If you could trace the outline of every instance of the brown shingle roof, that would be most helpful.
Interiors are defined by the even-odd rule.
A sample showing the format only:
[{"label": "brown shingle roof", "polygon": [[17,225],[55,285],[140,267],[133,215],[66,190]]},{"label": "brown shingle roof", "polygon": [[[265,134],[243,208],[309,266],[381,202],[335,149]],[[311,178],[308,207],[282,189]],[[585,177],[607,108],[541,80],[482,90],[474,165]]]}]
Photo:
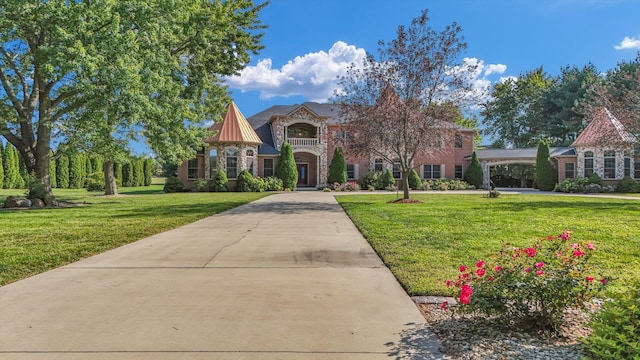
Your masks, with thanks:
[{"label": "brown shingle roof", "polygon": [[213,137],[207,139],[204,141],[211,143],[231,143],[262,144],[261,140],[235,104],[232,101],[228,106],[227,110],[221,122],[214,123],[210,128],[210,130],[216,133]]},{"label": "brown shingle roof", "polygon": [[624,126],[606,107],[601,107],[594,113],[591,121],[588,125],[572,144],[572,146],[607,144],[634,143],[635,139],[633,135],[626,131]]}]

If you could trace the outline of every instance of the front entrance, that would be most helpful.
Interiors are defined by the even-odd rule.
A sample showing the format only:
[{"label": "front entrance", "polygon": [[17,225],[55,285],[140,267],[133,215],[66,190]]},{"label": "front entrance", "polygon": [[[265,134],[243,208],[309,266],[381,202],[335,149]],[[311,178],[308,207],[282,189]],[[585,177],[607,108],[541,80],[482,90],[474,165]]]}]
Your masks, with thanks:
[{"label": "front entrance", "polygon": [[298,186],[307,186],[308,184],[308,164],[303,164],[297,163],[299,164],[296,164],[298,175],[297,187]]}]

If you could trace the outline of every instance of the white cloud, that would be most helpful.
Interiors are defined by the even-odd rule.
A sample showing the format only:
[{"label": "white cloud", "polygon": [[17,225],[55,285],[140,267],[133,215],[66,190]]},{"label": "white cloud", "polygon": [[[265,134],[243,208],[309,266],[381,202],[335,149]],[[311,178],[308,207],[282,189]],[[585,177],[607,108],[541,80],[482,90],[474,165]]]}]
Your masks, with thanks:
[{"label": "white cloud", "polygon": [[631,37],[625,37],[621,42],[619,45],[613,47],[617,50],[630,49],[634,49],[635,48],[640,49],[640,36],[639,38]]},{"label": "white cloud", "polygon": [[341,41],[337,41],[328,52],[322,51],[299,56],[290,61],[279,69],[274,69],[271,59],[262,59],[254,66],[248,66],[237,76],[228,77],[226,81],[231,88],[238,89],[243,92],[255,90],[259,91],[261,99],[268,99],[279,96],[286,97],[300,95],[312,101],[323,102],[332,96],[334,90],[337,86],[337,77],[344,74],[352,63],[361,64],[367,54],[364,49],[349,45]]},{"label": "white cloud", "polygon": [[452,69],[453,72],[463,71],[467,76],[466,81],[471,91],[463,93],[456,91],[449,93],[448,89],[442,89],[444,94],[440,96],[442,99],[449,98],[454,98],[459,100],[473,109],[478,107],[478,105],[487,101],[490,99],[490,88],[493,82],[489,75],[495,74],[500,75],[506,71],[507,66],[503,64],[485,64],[485,62],[476,58],[464,58],[461,65]]}]

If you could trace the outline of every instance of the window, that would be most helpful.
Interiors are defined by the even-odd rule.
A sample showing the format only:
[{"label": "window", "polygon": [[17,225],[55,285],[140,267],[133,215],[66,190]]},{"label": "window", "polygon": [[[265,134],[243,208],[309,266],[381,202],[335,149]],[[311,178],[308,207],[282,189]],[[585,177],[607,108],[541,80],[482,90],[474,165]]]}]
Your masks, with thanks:
[{"label": "window", "polygon": [[605,151],[604,156],[604,178],[608,179],[612,179],[615,178],[616,174],[616,156],[615,151]]},{"label": "window", "polygon": [[461,135],[459,134],[455,134],[455,148],[459,149],[463,147],[463,140]]},{"label": "window", "polygon": [[463,166],[461,165],[455,165],[455,173],[454,177],[457,179],[462,179],[463,177]]},{"label": "window", "polygon": [[396,180],[397,179],[401,178],[401,164],[399,160],[395,160],[393,164],[393,168],[392,170],[393,176]]},{"label": "window", "polygon": [[249,172],[249,173],[253,175],[254,165],[254,151],[251,149],[247,150],[246,149],[246,154],[247,168]]},{"label": "window", "polygon": [[213,178],[217,172],[217,159],[218,161],[217,153],[217,149],[211,149],[209,153],[209,158],[210,174],[210,178]]},{"label": "window", "polygon": [[624,176],[631,176],[632,171],[631,170],[631,158],[627,156],[625,156],[624,161]]},{"label": "window", "polygon": [[588,151],[584,153],[584,177],[588,177],[592,175],[594,171],[594,166],[593,157],[594,157],[593,153],[594,152]]},{"label": "window", "polygon": [[227,149],[226,152],[226,165],[227,177],[233,179],[237,178],[238,172],[238,151],[235,149]]},{"label": "window", "polygon": [[566,163],[565,166],[565,178],[567,179],[571,179],[575,177],[575,164],[573,163]]},{"label": "window", "polygon": [[383,170],[383,159],[377,158],[374,161],[374,168],[373,170],[377,172],[382,172]]},{"label": "window", "polygon": [[199,159],[196,158],[189,160],[187,164],[188,174],[188,179],[197,179],[198,177],[198,160]]},{"label": "window", "polygon": [[269,177],[274,176],[274,163],[273,159],[263,159],[263,176],[265,177]]},{"label": "window", "polygon": [[423,165],[423,178],[426,179],[439,179],[441,176],[441,166],[439,165]]},{"label": "window", "polygon": [[346,131],[337,131],[336,136],[339,139],[346,139]]},{"label": "window", "polygon": [[355,165],[353,164],[348,164],[346,165],[347,173],[347,178],[350,179],[354,179],[355,177]]}]

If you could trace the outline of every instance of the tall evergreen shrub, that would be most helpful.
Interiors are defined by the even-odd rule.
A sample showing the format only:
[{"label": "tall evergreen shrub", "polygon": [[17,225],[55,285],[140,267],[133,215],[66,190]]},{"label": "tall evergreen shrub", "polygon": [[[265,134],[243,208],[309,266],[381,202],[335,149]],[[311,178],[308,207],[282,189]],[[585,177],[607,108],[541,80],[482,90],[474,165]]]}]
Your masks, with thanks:
[{"label": "tall evergreen shrub", "polygon": [[9,189],[13,189],[17,187],[21,181],[21,178],[19,181],[20,173],[20,162],[18,153],[14,146],[8,143],[3,153],[4,177],[4,188]]},{"label": "tall evergreen shrub", "polygon": [[4,148],[2,142],[0,142],[0,188],[4,188],[4,166],[3,162],[4,154]]},{"label": "tall evergreen shrub", "polygon": [[62,188],[64,189],[69,188],[69,158],[65,155],[61,155],[58,157],[57,164],[56,174],[57,178],[57,184],[58,188]]},{"label": "tall evergreen shrub", "polygon": [[412,169],[410,173],[409,174],[408,181],[410,189],[415,190],[420,190],[422,187],[422,181],[415,169]]},{"label": "tall evergreen shrub", "polygon": [[335,147],[333,155],[329,168],[329,172],[327,180],[329,184],[340,183],[338,184],[343,184],[347,182],[347,169],[345,160],[342,149],[341,147]]},{"label": "tall evergreen shrub", "polygon": [[69,187],[76,189],[83,188],[86,175],[85,170],[86,165],[84,156],[81,154],[72,154],[69,159]]},{"label": "tall evergreen shrub", "polygon": [[146,158],[144,161],[144,186],[150,186],[152,182],[152,179],[155,166],[155,162],[153,158]]},{"label": "tall evergreen shrub", "polygon": [[287,143],[284,143],[281,148],[281,150],[276,167],[276,176],[282,180],[284,189],[295,190],[297,185],[298,175],[295,160],[291,146]]},{"label": "tall evergreen shrub", "polygon": [[214,177],[209,182],[209,191],[216,192],[226,192],[228,188],[228,179],[225,171],[221,169],[221,170],[217,171]]},{"label": "tall evergreen shrub", "polygon": [[130,187],[135,186],[134,171],[131,161],[127,161],[122,164],[122,171],[121,169],[122,176],[122,186],[125,187]]},{"label": "tall evergreen shrub", "polygon": [[51,188],[56,188],[57,186],[56,165],[56,158],[55,160],[53,151],[50,151],[50,161],[49,165],[50,183]]},{"label": "tall evergreen shrub", "polygon": [[475,150],[472,154],[471,162],[464,176],[464,180],[468,183],[475,186],[477,188],[481,188],[483,184],[483,176],[482,167],[478,159]]},{"label": "tall evergreen shrub", "polygon": [[545,191],[551,191],[554,189],[557,182],[557,172],[550,159],[550,149],[546,140],[540,140],[537,151],[536,164],[536,180],[538,189]]}]

